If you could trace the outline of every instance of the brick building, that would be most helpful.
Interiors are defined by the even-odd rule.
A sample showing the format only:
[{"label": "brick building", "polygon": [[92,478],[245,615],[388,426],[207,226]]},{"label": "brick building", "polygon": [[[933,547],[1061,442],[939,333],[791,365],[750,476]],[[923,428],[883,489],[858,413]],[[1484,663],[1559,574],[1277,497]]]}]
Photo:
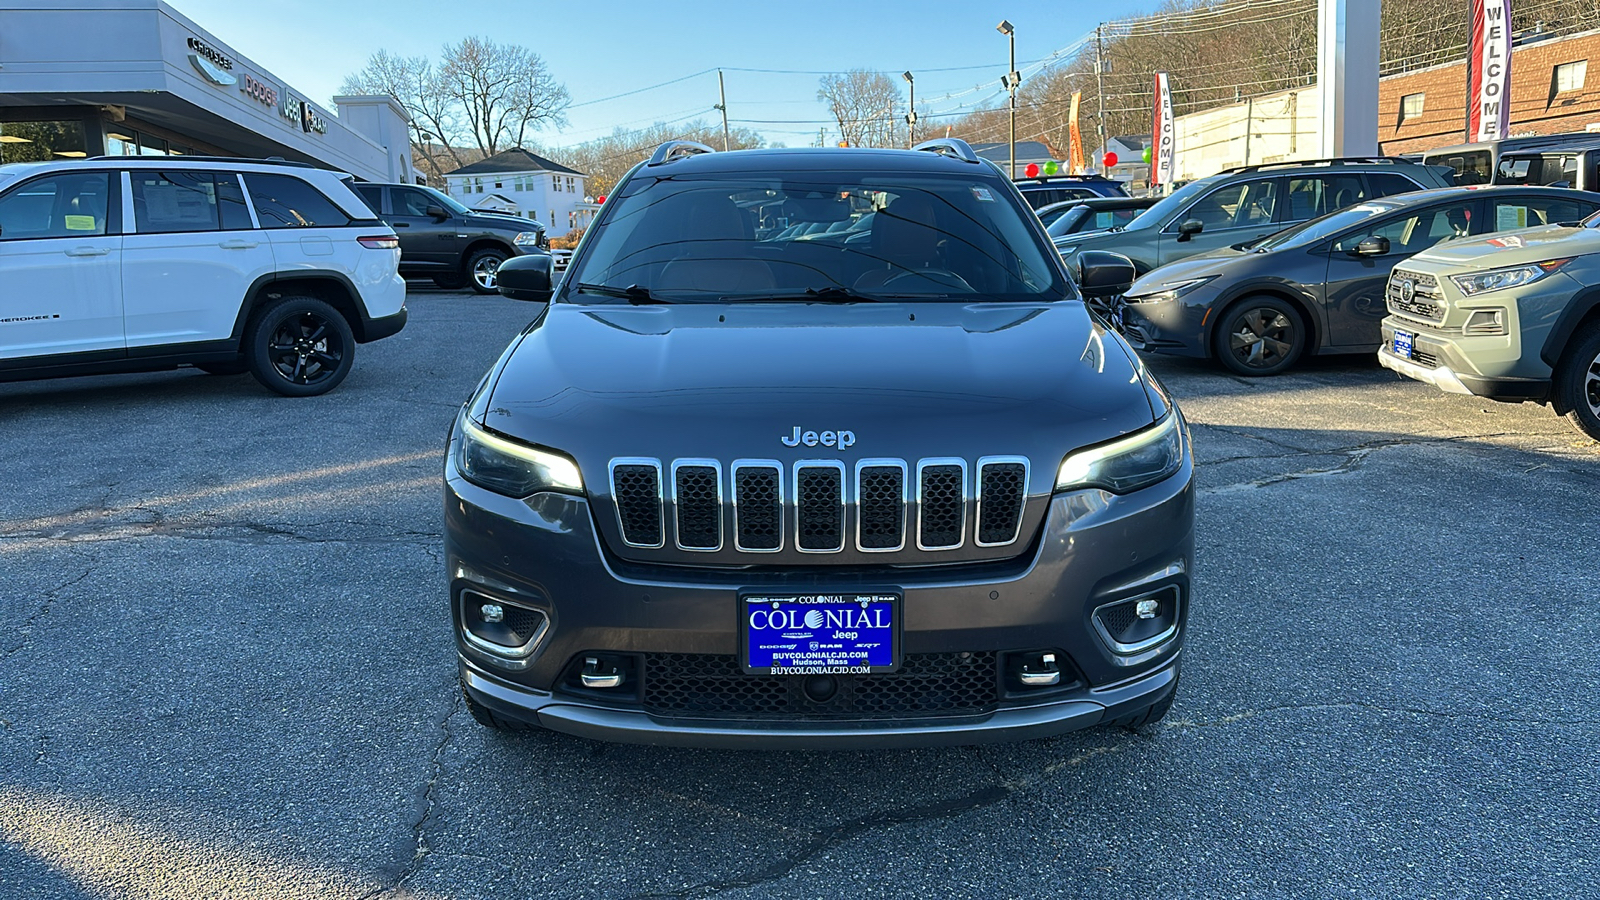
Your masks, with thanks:
[{"label": "brick building", "polygon": [[[1518,43],[1512,55],[1510,135],[1517,136],[1600,130],[1600,66],[1597,66],[1597,82],[1588,82],[1586,76],[1590,58],[1600,63],[1600,30],[1567,37]],[[1415,152],[1466,142],[1465,131],[1467,77],[1463,60],[1381,79],[1379,91],[1379,138],[1381,150],[1388,155]]]}]

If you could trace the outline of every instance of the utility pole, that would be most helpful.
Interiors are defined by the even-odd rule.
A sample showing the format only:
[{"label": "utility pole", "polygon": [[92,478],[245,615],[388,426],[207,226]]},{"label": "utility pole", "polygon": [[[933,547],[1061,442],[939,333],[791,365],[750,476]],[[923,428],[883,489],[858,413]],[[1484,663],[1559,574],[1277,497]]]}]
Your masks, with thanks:
[{"label": "utility pole", "polygon": [[[1097,130],[1101,153],[1106,153],[1107,143],[1104,114],[1104,82],[1103,77],[1105,69],[1103,45],[1103,24],[1096,27],[1096,65],[1097,87]],[[1104,175],[1104,167],[1102,163],[1099,167]]]},{"label": "utility pole", "polygon": [[1009,89],[1010,99],[1010,137],[1009,170],[1010,178],[1015,181],[1016,175],[1016,97],[1020,76],[1016,70],[1015,57],[1015,43],[1014,26],[1007,20],[1003,20],[997,27],[997,31],[1009,37],[1010,50],[1008,74],[1002,83]]},{"label": "utility pole", "polygon": [[915,146],[915,127],[917,120],[914,100],[915,96],[914,79],[913,74],[909,71],[904,71],[903,78],[908,84],[910,93],[909,110],[906,120],[908,127],[908,149]]},{"label": "utility pole", "polygon": [[719,88],[719,104],[715,107],[721,112],[723,129],[723,150],[728,152],[730,145],[729,127],[723,73],[720,68],[718,72]]}]

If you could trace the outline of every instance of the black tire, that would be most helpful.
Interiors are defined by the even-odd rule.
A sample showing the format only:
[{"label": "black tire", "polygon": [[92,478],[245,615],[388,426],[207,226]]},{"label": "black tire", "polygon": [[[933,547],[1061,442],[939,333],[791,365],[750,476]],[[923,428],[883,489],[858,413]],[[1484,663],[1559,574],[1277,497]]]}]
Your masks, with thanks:
[{"label": "black tire", "polygon": [[1276,375],[1291,367],[1305,351],[1308,334],[1302,314],[1290,303],[1276,297],[1258,295],[1244,298],[1230,305],[1218,319],[1213,336],[1213,354],[1226,367],[1237,374],[1254,377]]},{"label": "black tire", "polygon": [[1149,707],[1139,712],[1112,720],[1107,724],[1112,727],[1118,727],[1130,730],[1136,730],[1157,724],[1168,714],[1175,700],[1178,685],[1175,680],[1172,691],[1165,697]]},{"label": "black tire", "polygon": [[286,396],[301,397],[323,394],[340,384],[348,374],[353,362],[355,343],[350,326],[342,314],[322,300],[304,296],[283,297],[256,313],[245,331],[245,355],[251,373],[265,388]]},{"label": "black tire", "polygon": [[1574,336],[1555,379],[1555,389],[1562,407],[1573,425],[1593,440],[1600,441],[1600,322],[1592,322]]},{"label": "black tire", "polygon": [[453,275],[442,275],[433,277],[433,282],[438,288],[446,290],[458,290],[465,286],[464,282],[459,276]]},{"label": "black tire", "polygon": [[531,731],[533,727],[523,722],[498,715],[490,709],[477,702],[462,683],[461,690],[463,699],[472,718],[480,725],[495,730],[508,733],[521,733]]},{"label": "black tire", "polygon": [[195,368],[207,374],[217,376],[233,376],[243,374],[249,371],[249,365],[244,360],[234,362],[218,363],[206,363],[196,364]]},{"label": "black tire", "polygon": [[468,285],[479,294],[497,294],[497,282],[495,275],[499,267],[510,255],[504,251],[494,248],[485,248],[475,252],[468,257],[463,267],[463,274]]}]

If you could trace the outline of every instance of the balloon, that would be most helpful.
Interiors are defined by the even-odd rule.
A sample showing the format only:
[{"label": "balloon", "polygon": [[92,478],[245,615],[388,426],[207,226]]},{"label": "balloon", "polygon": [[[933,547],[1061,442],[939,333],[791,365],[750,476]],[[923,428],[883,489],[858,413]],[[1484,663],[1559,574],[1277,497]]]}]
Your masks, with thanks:
[{"label": "balloon", "polygon": [[1025,168],[1025,177],[1032,178],[1038,177],[1041,168],[1035,163],[1029,163]]},{"label": "balloon", "polygon": [[1045,164],[1043,172],[1047,175],[1055,175],[1060,169],[1059,164],[1055,161],[1050,161]]},{"label": "balloon", "polygon": [[1151,148],[1147,147],[1143,149],[1141,156],[1142,162],[1147,164],[1151,162],[1152,158],[1152,153]]},{"label": "balloon", "polygon": [[606,195],[600,195],[595,202],[598,204],[603,204],[606,200]]},{"label": "balloon", "polygon": [[1118,164],[1118,157],[1116,153],[1107,151],[1104,155],[1102,160],[1104,167],[1108,169],[1114,167]]}]

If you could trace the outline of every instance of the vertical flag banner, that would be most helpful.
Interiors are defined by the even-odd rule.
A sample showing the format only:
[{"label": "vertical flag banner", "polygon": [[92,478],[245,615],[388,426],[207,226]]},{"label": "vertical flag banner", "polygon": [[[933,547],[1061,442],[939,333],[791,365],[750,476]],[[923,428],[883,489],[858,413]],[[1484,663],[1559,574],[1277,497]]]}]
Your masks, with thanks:
[{"label": "vertical flag banner", "polygon": [[1071,98],[1069,116],[1069,154],[1068,158],[1069,174],[1083,174],[1086,166],[1082,137],[1079,122],[1079,113],[1081,97],[1081,92],[1074,92]]},{"label": "vertical flag banner", "polygon": [[1510,83],[1512,44],[1511,29],[1511,0],[1471,0],[1472,20],[1468,58],[1468,107],[1466,137],[1468,143],[1502,139],[1508,135],[1510,111]]},{"label": "vertical flag banner", "polygon": [[1155,74],[1155,109],[1152,136],[1151,185],[1168,184],[1173,180],[1175,168],[1175,122],[1168,74],[1163,72]]}]

